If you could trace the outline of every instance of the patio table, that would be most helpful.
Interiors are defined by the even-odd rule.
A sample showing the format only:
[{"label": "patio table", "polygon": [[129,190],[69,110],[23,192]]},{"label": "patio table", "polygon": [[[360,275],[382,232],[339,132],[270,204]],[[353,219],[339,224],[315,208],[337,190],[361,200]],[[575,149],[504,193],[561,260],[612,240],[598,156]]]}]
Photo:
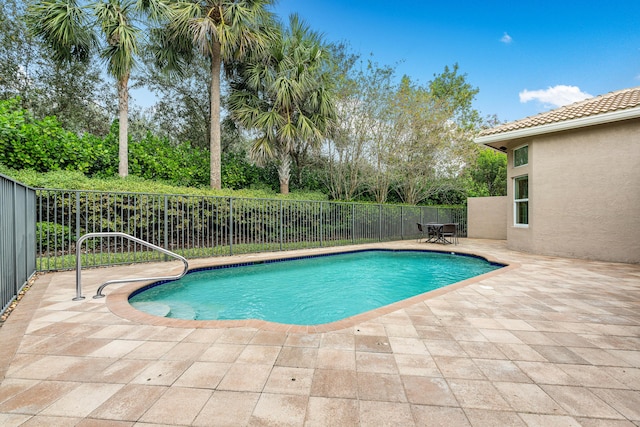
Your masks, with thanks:
[{"label": "patio table", "polygon": [[434,243],[451,244],[452,242],[447,240],[445,235],[443,233],[443,229],[446,224],[444,223],[426,223],[421,226],[426,227],[428,239],[424,243]]},{"label": "patio table", "polygon": [[425,243],[439,243],[437,242],[445,243],[442,234],[442,230],[445,224],[441,223],[427,223],[422,225],[426,228],[428,237]]}]

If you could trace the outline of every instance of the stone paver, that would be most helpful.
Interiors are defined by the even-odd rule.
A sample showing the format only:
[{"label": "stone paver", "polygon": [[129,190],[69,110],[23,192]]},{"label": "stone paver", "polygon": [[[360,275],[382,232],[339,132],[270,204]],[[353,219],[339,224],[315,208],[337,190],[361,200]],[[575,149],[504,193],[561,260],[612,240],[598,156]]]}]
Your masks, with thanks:
[{"label": "stone paver", "polygon": [[[145,264],[83,271],[85,301],[70,301],[75,294],[75,272],[60,272],[41,275],[0,330],[0,426],[101,426],[166,425],[221,426],[258,425],[321,426],[385,425],[402,426],[446,425],[465,426],[640,426],[640,266],[536,256],[507,250],[504,242],[464,239],[445,250],[473,253],[511,264],[509,268],[341,322],[308,327],[251,322],[207,323],[161,319],[133,311],[122,297],[133,285],[115,285],[106,289],[107,300],[89,298],[105,280],[182,268],[176,263]],[[412,242],[393,242],[363,247],[442,250],[442,246]],[[328,249],[254,255],[250,259],[269,259],[339,250]],[[192,267],[243,261],[245,256],[190,261]]]}]

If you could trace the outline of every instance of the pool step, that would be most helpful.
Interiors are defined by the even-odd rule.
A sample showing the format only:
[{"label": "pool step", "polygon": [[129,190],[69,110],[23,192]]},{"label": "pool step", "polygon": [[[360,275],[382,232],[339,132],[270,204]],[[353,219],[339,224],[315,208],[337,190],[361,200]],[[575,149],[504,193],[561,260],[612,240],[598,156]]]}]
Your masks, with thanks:
[{"label": "pool step", "polygon": [[170,314],[171,310],[170,306],[166,304],[155,302],[148,302],[143,301],[139,302],[132,302],[131,305],[135,308],[146,313],[153,315],[162,317],[166,317]]},{"label": "pool step", "polygon": [[165,316],[167,317],[174,318],[191,320],[195,320],[197,315],[193,307],[187,304],[181,303],[172,303],[170,306],[170,312]]},{"label": "pool step", "polygon": [[190,305],[182,303],[177,303],[167,304],[155,302],[147,302],[144,301],[140,302],[134,302],[130,304],[135,308],[146,313],[156,316],[174,318],[192,320],[196,320],[196,312]]}]

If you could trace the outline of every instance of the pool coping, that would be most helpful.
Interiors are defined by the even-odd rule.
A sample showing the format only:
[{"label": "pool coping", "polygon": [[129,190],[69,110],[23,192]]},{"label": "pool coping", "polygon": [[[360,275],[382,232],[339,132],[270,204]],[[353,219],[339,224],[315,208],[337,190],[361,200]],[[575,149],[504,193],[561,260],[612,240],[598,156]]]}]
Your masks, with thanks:
[{"label": "pool coping", "polygon": [[[305,255],[300,255],[299,250],[294,253],[278,252],[245,255],[236,260],[208,258],[209,264],[190,268],[189,271],[196,271],[210,267],[237,266],[268,261],[281,261],[327,255],[332,255],[371,250],[412,251],[451,254],[478,257],[490,263],[503,265],[503,267],[483,274],[368,311],[333,322],[315,325],[304,325],[286,324],[257,319],[229,320],[192,320],[168,318],[152,315],[136,309],[129,303],[129,296],[158,281],[153,280],[128,284],[112,291],[106,295],[106,305],[112,313],[122,318],[139,324],[170,327],[203,329],[214,328],[253,328],[265,331],[314,334],[342,330],[450,292],[507,272],[520,267],[519,263],[503,261],[481,253],[459,249],[445,250],[432,248],[424,249],[399,249],[383,245],[377,245],[364,248],[356,248],[336,247],[311,250]],[[247,261],[246,257],[251,257],[251,261]]]}]

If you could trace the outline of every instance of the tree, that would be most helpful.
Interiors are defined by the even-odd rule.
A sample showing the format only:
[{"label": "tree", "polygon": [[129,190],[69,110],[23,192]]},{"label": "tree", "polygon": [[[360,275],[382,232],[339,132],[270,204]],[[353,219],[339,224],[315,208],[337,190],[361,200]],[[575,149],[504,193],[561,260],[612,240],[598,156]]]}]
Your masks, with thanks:
[{"label": "tree", "polygon": [[41,0],[29,7],[28,14],[29,22],[34,34],[43,40],[45,44],[53,53],[54,60],[61,63],[69,63],[76,61],[86,63],[90,61],[92,53],[97,52],[107,65],[107,72],[117,80],[119,123],[119,175],[125,178],[128,174],[128,82],[134,63],[140,32],[133,24],[135,5],[132,1],[122,0],[112,0],[82,5],[75,0]]},{"label": "tree", "polygon": [[473,101],[480,90],[468,83],[466,74],[458,75],[459,66],[456,62],[450,70],[447,65],[441,74],[435,75],[433,80],[429,82],[428,89],[432,96],[440,101],[442,106],[450,115],[450,119],[456,123],[458,127],[468,130],[477,130],[481,120],[478,112],[472,106]]},{"label": "tree", "polygon": [[168,72],[155,66],[153,52],[146,48],[142,54],[142,58],[146,66],[141,69],[133,88],[145,87],[158,96],[158,100],[151,110],[145,112],[153,126],[152,131],[166,137],[175,144],[189,140],[196,147],[210,149],[210,83],[210,62],[203,56],[194,57],[189,67],[185,67],[180,75]]},{"label": "tree", "polygon": [[507,159],[505,154],[496,151],[490,148],[484,148],[479,154],[474,165],[470,165],[468,169],[468,174],[472,181],[470,191],[471,195],[476,196],[502,196],[506,195],[507,189]]},{"label": "tree", "polygon": [[393,174],[392,186],[403,202],[412,204],[438,201],[443,202],[457,200],[464,191],[464,181],[459,179],[467,166],[474,163],[479,149],[473,142],[473,138],[482,124],[479,113],[471,106],[478,89],[471,86],[466,79],[466,74],[459,74],[457,63],[451,69],[446,66],[443,73],[434,76],[434,79],[425,86],[413,84],[407,76],[403,78],[396,92],[391,109],[393,113],[391,121],[396,129],[396,138],[393,142],[393,149],[389,151]]},{"label": "tree", "polygon": [[438,98],[432,96],[428,89],[414,84],[408,77],[404,75],[394,97],[392,108],[394,112],[392,120],[396,129],[396,137],[391,154],[391,167],[393,171],[394,188],[398,195],[404,203],[417,204],[426,200],[430,196],[442,190],[441,186],[447,174],[447,168],[450,160],[443,154],[443,148],[447,140],[448,132],[447,112]]},{"label": "tree", "polygon": [[90,133],[97,136],[105,136],[109,131],[111,123],[117,111],[117,96],[113,87],[104,82],[104,78],[97,64],[93,61],[87,64],[79,63],[59,63],[46,59],[32,74],[38,80],[38,84],[33,86],[29,101],[29,107],[36,117],[55,116],[64,128],[77,134]]},{"label": "tree", "polygon": [[221,92],[220,80],[222,67],[228,72],[233,71],[227,64],[241,59],[250,51],[260,50],[266,45],[269,38],[272,18],[266,7],[272,4],[273,0],[188,0],[164,3],[160,0],[142,0],[146,7],[155,11],[151,15],[164,16],[164,26],[155,30],[157,44],[155,51],[158,65],[180,74],[192,61],[197,52],[209,61],[210,71],[210,187],[217,189],[221,189],[221,146],[220,108]]},{"label": "tree", "polygon": [[447,65],[441,74],[435,75],[433,80],[429,82],[428,88],[430,93],[439,103],[444,115],[443,119],[448,122],[448,135],[442,149],[442,155],[449,159],[449,173],[450,177],[461,175],[466,165],[473,164],[478,153],[477,145],[472,141],[484,123],[478,111],[473,108],[473,102],[479,90],[471,85],[467,80],[467,74],[459,74],[459,67],[457,63],[450,69]]},{"label": "tree", "polygon": [[21,5],[12,0],[0,3],[0,98],[6,100],[18,96],[24,103],[28,98],[30,83],[28,72],[37,57],[37,50],[21,18],[24,12]]},{"label": "tree", "polygon": [[364,62],[356,55],[348,53],[344,45],[331,46],[334,62],[334,74],[336,75],[335,104],[336,111],[335,128],[330,139],[325,142],[323,152],[326,158],[327,172],[325,182],[333,199],[352,200],[370,189],[374,191],[376,201],[384,202],[388,191],[388,185],[384,185],[385,167],[384,152],[381,148],[381,141],[388,137],[389,126],[385,116],[388,110],[389,98],[393,91],[393,82],[394,70],[390,67],[382,67],[370,60]]},{"label": "tree", "polygon": [[300,160],[309,147],[317,147],[333,128],[335,112],[330,71],[331,57],[319,34],[314,32],[296,16],[291,15],[288,29],[280,29],[277,36],[263,53],[257,52],[246,63],[239,66],[238,77],[232,84],[229,106],[233,116],[244,126],[260,133],[252,148],[252,156],[258,159],[275,158],[277,162],[281,194],[288,194],[292,157]]},{"label": "tree", "polygon": [[31,35],[25,23],[25,4],[14,0],[6,0],[0,6],[0,99],[10,99],[19,95],[22,107],[29,110],[37,120],[49,116],[55,116],[64,127],[79,134],[90,132],[99,135],[108,134],[111,118],[109,112],[115,111],[113,91],[105,84],[95,61],[84,64],[76,62],[70,64],[54,62],[43,44]]}]

